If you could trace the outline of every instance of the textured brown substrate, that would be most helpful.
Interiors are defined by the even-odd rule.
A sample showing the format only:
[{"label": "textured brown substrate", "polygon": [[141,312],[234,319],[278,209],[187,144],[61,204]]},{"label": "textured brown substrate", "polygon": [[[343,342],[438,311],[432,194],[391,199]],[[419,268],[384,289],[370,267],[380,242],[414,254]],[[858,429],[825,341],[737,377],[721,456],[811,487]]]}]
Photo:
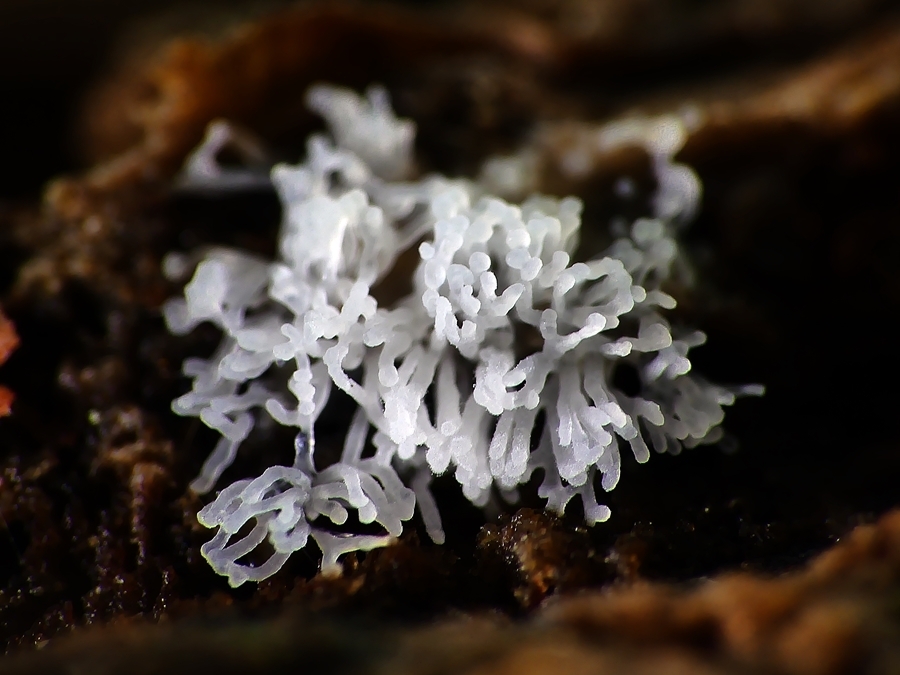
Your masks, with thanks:
[{"label": "textured brown substrate", "polygon": [[206,617],[154,626],[142,622],[89,631],[57,641],[40,651],[9,659],[0,668],[8,674],[89,672],[130,673],[141,663],[140,672],[190,673],[200,668],[223,674],[283,672],[287,669],[307,672],[412,675],[463,673],[485,675],[547,673],[698,674],[775,673],[789,675],[839,675],[843,673],[892,673],[900,659],[900,624],[896,612],[900,587],[900,512],[894,511],[873,525],[859,527],[842,542],[800,570],[774,579],[746,573],[730,573],[685,587],[642,583],[557,599],[521,623],[486,614],[442,620],[421,628],[375,626],[359,618],[287,613],[274,620],[245,620]]}]

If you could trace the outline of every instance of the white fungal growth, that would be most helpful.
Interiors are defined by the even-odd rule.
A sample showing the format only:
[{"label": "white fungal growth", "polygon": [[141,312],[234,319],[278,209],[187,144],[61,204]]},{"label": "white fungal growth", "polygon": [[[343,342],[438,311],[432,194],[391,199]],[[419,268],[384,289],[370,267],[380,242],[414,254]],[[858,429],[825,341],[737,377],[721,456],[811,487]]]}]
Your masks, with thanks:
[{"label": "white fungal growth", "polygon": [[[431,538],[443,542],[439,508],[428,489],[433,476],[451,471],[467,498],[481,507],[496,495],[510,496],[538,470],[548,508],[559,513],[577,496],[589,524],[608,519],[610,511],[596,501],[595,486],[610,490],[619,481],[623,441],[640,463],[648,460],[651,448],[670,452],[718,439],[724,407],[743,391],[712,385],[692,374],[688,351],[706,339],[702,332],[675,332],[663,313],[676,303],[662,288],[679,253],[673,228],[695,213],[700,183],[690,169],[672,161],[685,136],[673,119],[607,126],[597,143],[642,143],[651,153],[659,187],[651,217],[640,219],[602,257],[576,262],[581,206],[577,199],[534,196],[517,205],[488,194],[484,184],[435,176],[411,182],[413,124],[393,116],[384,90],[370,89],[367,100],[335,87],[315,87],[308,96],[310,106],[327,120],[332,136],[311,136],[303,164],[275,166],[271,176],[284,208],[278,260],[265,261],[237,251],[215,249],[200,262],[182,297],[168,302],[163,313],[172,332],[185,333],[206,320],[224,332],[219,350],[208,360],[187,359],[183,373],[193,379],[192,390],[172,403],[175,413],[196,416],[222,436],[191,487],[198,492],[211,491],[261,417],[298,429],[294,462],[224,488],[199,514],[200,523],[217,531],[202,553],[234,585],[269,577],[312,538],[323,552],[323,570],[335,570],[340,554],[382,546],[398,536],[417,508]],[[336,386],[357,403],[339,462],[324,466],[315,449],[315,423]],[[371,288],[390,272],[400,252],[417,244],[420,258],[410,295],[380,307]],[[528,167],[506,159],[487,170],[510,190],[531,180]],[[613,384],[617,369],[630,369],[641,390],[628,396]],[[344,527],[351,511],[355,522],[374,525],[381,534],[360,534]],[[181,256],[165,269],[182,270]],[[205,162],[204,176],[216,174]]]}]

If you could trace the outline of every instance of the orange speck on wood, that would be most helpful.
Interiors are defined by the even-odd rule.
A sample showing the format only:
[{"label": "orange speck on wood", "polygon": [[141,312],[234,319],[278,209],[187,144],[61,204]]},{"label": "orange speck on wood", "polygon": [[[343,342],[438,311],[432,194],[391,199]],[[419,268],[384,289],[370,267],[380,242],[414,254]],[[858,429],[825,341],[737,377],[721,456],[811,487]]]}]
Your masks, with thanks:
[{"label": "orange speck on wood", "polygon": [[[0,364],[4,363],[19,344],[19,339],[15,331],[13,323],[0,312]],[[13,393],[5,387],[0,386],[0,416],[5,416],[10,414],[12,404],[14,397]]]}]

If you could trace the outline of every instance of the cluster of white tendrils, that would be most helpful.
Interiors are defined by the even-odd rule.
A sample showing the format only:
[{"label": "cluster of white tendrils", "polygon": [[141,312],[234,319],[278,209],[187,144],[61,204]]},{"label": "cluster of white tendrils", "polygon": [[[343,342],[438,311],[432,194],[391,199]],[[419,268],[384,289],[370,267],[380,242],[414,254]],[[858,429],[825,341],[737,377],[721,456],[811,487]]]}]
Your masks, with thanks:
[{"label": "cluster of white tendrils", "polygon": [[[429,487],[433,476],[452,471],[467,498],[481,507],[498,495],[510,500],[537,469],[544,475],[538,494],[559,514],[576,495],[590,524],[609,518],[609,509],[596,501],[595,478],[606,491],[615,487],[620,475],[620,441],[627,441],[639,463],[648,460],[650,447],[670,451],[719,439],[723,410],[738,394],[756,391],[715,386],[691,374],[688,350],[706,339],[700,332],[677,333],[662,314],[676,303],[662,288],[679,256],[673,228],[696,210],[701,187],[693,171],[672,161],[684,136],[673,118],[609,128],[607,142],[643,143],[653,156],[658,185],[652,217],[640,219],[601,257],[583,262],[573,260],[581,223],[579,200],[533,196],[518,206],[486,193],[483,184],[434,176],[411,183],[413,124],[394,117],[383,90],[371,89],[367,100],[339,88],[317,86],[309,94],[310,106],[325,117],[332,134],[311,136],[305,163],[275,166],[270,176],[284,207],[279,260],[270,262],[233,250],[212,250],[200,261],[183,297],[167,302],[164,314],[171,331],[184,334],[205,320],[221,328],[224,340],[211,359],[187,359],[183,372],[193,379],[192,390],[172,403],[176,413],[198,417],[222,436],[192,487],[199,492],[212,490],[261,416],[298,430],[293,465],[268,467],[258,478],[233,482],[199,513],[200,522],[218,532],[202,549],[207,561],[233,585],[269,577],[312,538],[323,551],[323,569],[335,569],[341,553],[381,546],[398,536],[417,508],[432,540],[443,542],[441,519]],[[323,467],[315,449],[315,424],[336,386],[357,403],[339,461]],[[375,300],[371,290],[392,271],[399,255],[417,244],[420,258],[410,294],[384,307]],[[612,384],[619,368],[629,368],[641,385],[638,394],[627,395]],[[205,168],[192,182],[216,180],[208,145],[197,150]],[[360,534],[347,525],[351,510],[360,524],[374,524],[380,534]],[[269,558],[257,565],[254,551],[267,540]],[[175,255],[166,264],[172,274],[184,267]],[[220,143],[221,127],[210,142]]]}]

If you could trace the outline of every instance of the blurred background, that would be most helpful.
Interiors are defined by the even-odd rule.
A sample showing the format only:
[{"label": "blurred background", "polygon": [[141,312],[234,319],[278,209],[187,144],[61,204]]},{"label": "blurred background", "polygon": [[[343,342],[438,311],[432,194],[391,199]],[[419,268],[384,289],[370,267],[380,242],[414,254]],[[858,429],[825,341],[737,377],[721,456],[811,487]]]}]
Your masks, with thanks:
[{"label": "blurred background", "polygon": [[142,42],[149,51],[166,35],[181,32],[212,31],[240,20],[289,4],[289,0],[40,0],[0,0],[0,147],[4,156],[0,167],[0,200],[21,200],[36,197],[46,179],[78,167],[78,149],[73,134],[77,112],[86,92],[116,57],[125,52],[133,54]]},{"label": "blurred background", "polygon": [[[126,54],[135,59],[175,33],[215,32],[279,7],[294,4],[294,0],[0,0],[0,145],[5,160],[0,165],[0,201],[34,199],[46,179],[79,166],[75,115],[93,84]],[[792,59],[865,26],[875,24],[898,3],[885,0],[726,0],[716,3],[699,0],[566,0],[498,0],[488,3],[433,0],[402,0],[388,4],[458,7],[464,12],[492,6],[510,8],[547,21],[590,51],[597,44],[599,56],[592,78],[598,84],[626,91],[634,88],[629,77],[636,69],[644,75],[637,86],[699,74],[724,71],[736,64],[769,64]],[[619,59],[631,52],[637,59]]]}]

